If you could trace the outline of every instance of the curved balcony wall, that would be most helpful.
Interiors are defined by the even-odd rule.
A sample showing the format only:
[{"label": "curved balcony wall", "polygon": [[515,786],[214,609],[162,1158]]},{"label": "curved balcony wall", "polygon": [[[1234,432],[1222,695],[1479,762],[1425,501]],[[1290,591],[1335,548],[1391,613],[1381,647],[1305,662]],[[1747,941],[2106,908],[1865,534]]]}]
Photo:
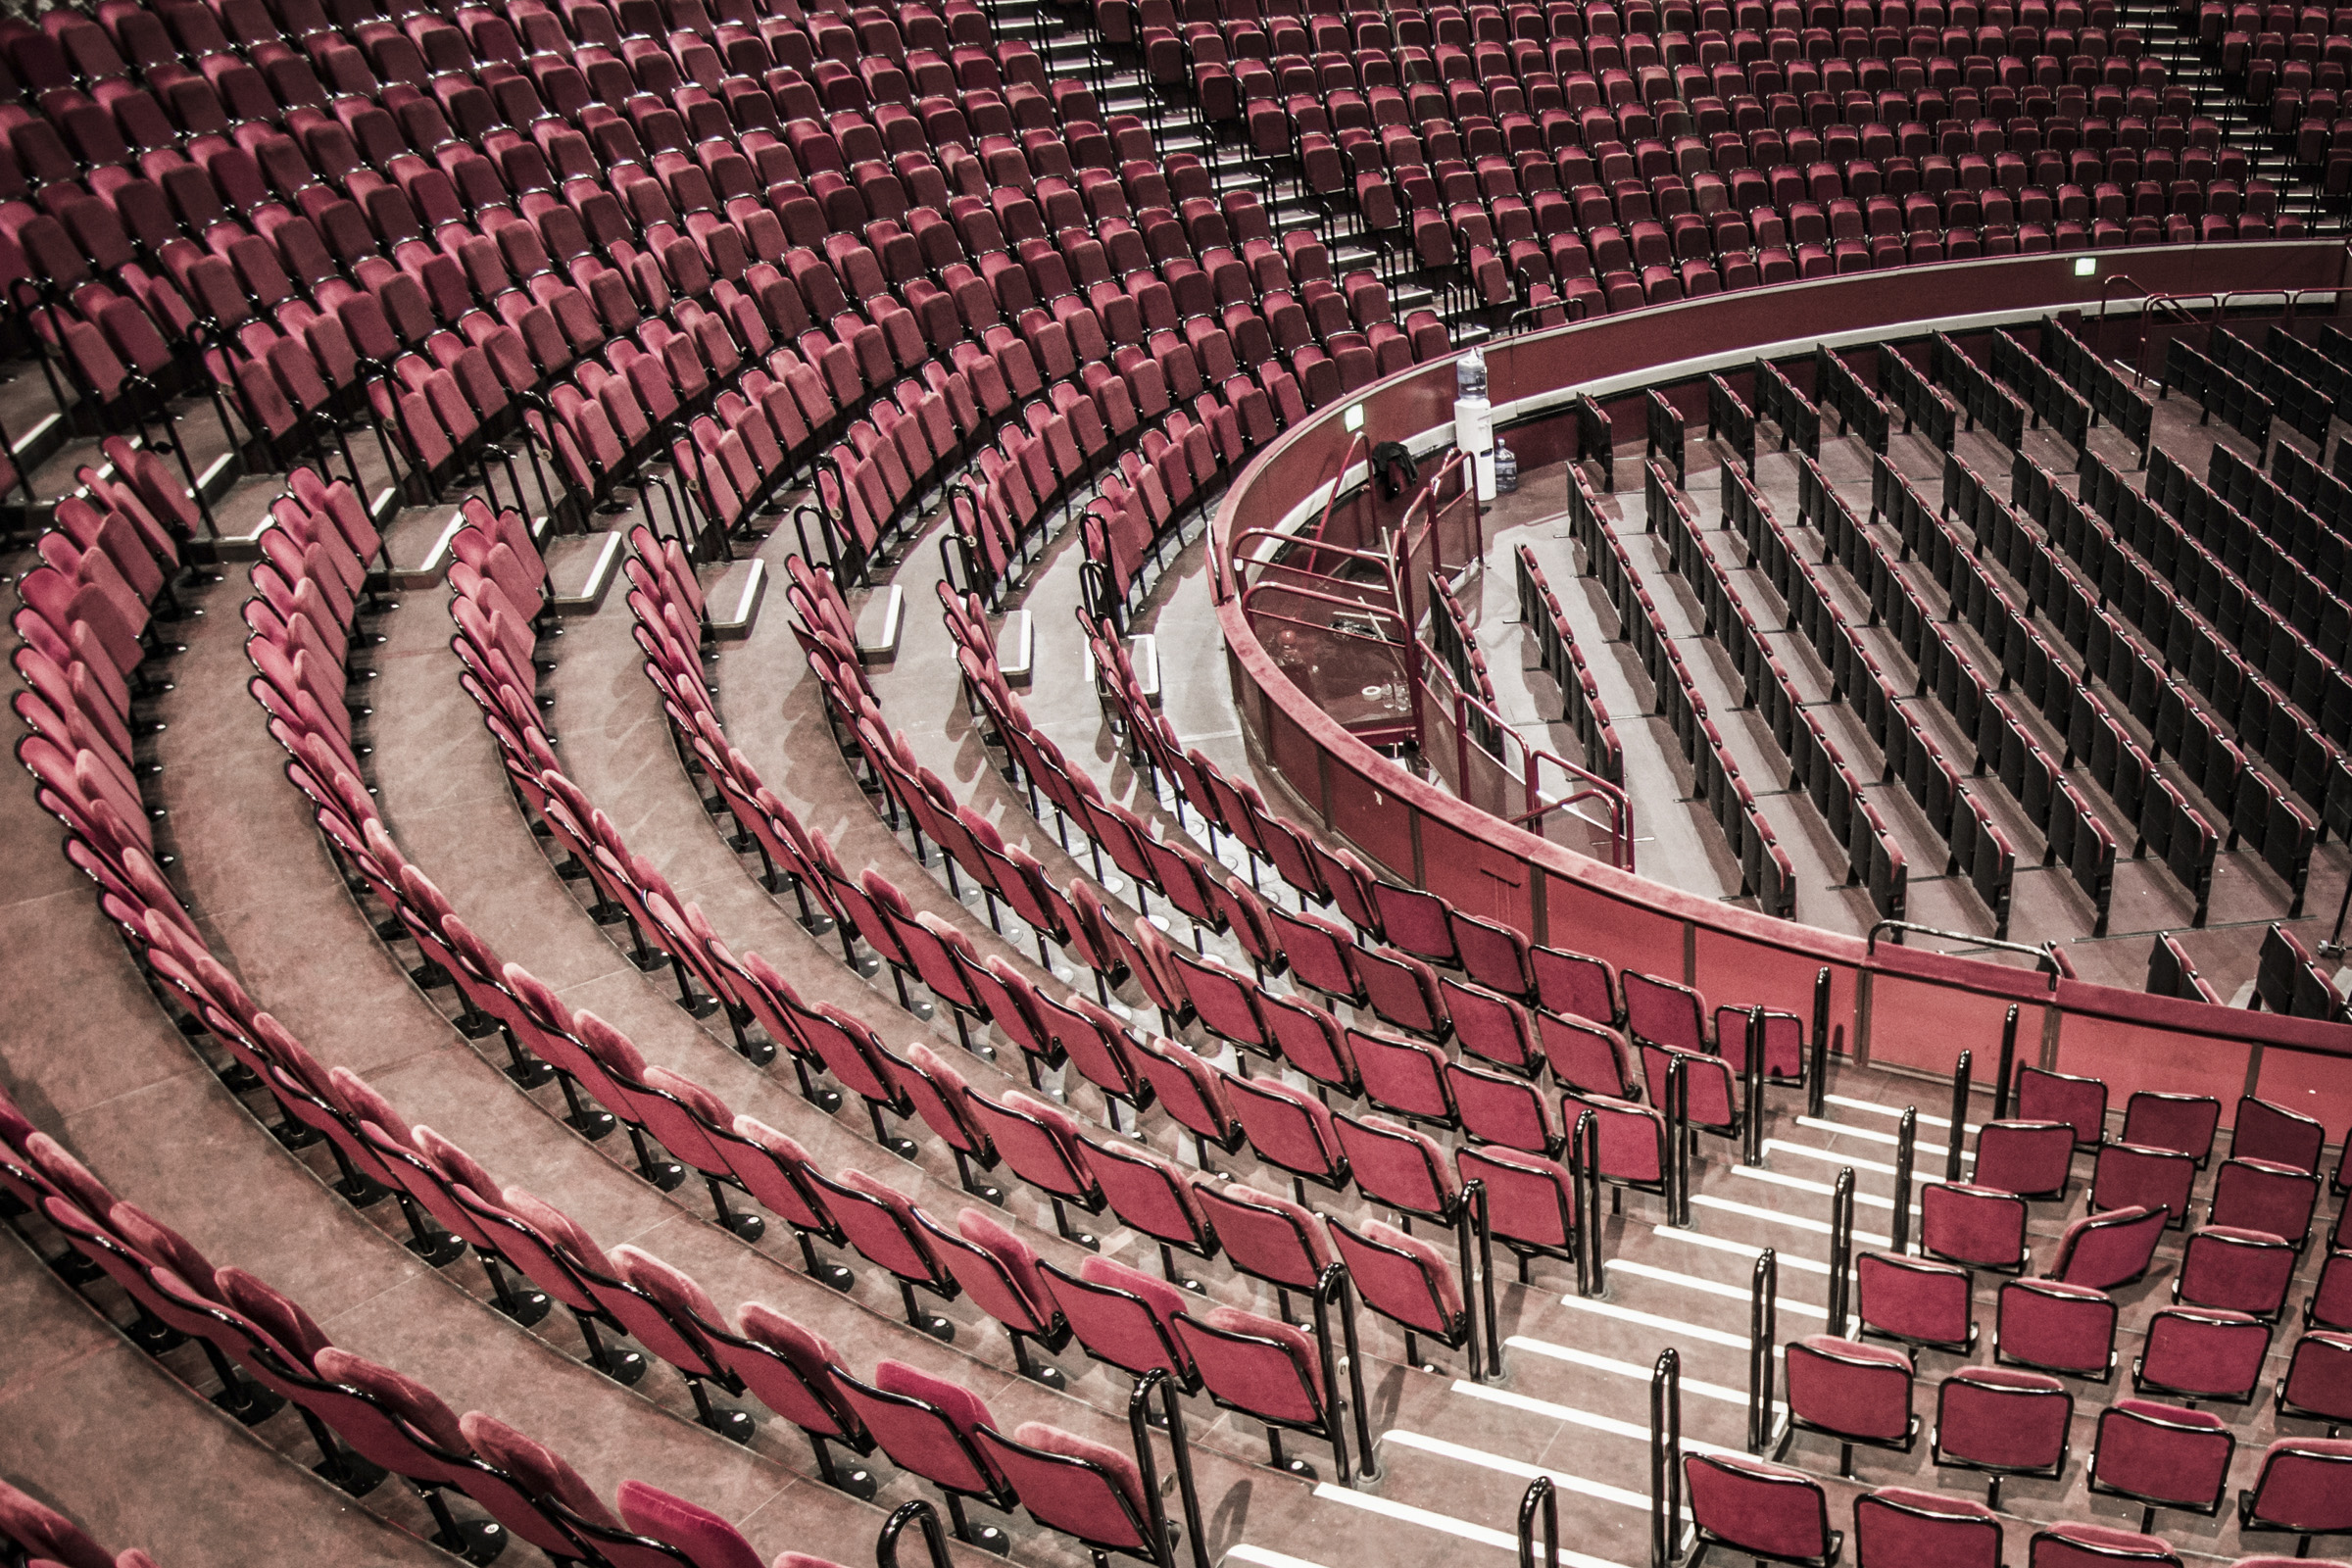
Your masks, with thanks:
[{"label": "curved balcony wall", "polygon": [[[1382,500],[1360,461],[1333,479],[1356,436],[1402,443],[1419,456],[1449,446],[1454,368],[1440,361],[1382,381],[1293,430],[1249,466],[1225,496],[1209,535],[1214,585],[1234,696],[1249,744],[1313,825],[1347,839],[1397,877],[1544,941],[1697,985],[1713,1001],[1754,1002],[1811,1016],[1816,973],[1827,967],[1841,1051],[1878,1065],[1949,1076],[1960,1051],[1974,1048],[1976,1081],[1988,1083],[2007,1006],[2021,1007],[2018,1059],[2106,1080],[2116,1103],[2139,1089],[2213,1095],[2230,1114],[2245,1093],[2317,1116],[2339,1143],[2352,1119],[2352,1027],[2163,998],[1991,960],[1940,955],[1775,919],[1628,873],[1505,822],[1409,773],[1313,705],[1253,635],[1239,599],[1274,546],[1252,530],[1294,531],[1331,510],[1325,537],[1341,545],[1375,539],[1404,505]],[[1872,346],[1944,331],[1961,340],[2054,312],[2082,312],[2092,343],[2112,360],[2160,362],[2163,337],[2195,316],[2336,315],[2352,253],[2334,240],[2270,242],[2018,257],[1870,273],[1731,294],[1508,338],[1486,348],[1496,425],[1507,425],[1525,472],[1573,452],[1572,399],[1588,393],[1608,409],[1620,440],[1640,436],[1643,389],[1658,387],[1691,419],[1703,419],[1705,375],[1810,354],[1817,341],[1846,351],[1867,379]]]}]

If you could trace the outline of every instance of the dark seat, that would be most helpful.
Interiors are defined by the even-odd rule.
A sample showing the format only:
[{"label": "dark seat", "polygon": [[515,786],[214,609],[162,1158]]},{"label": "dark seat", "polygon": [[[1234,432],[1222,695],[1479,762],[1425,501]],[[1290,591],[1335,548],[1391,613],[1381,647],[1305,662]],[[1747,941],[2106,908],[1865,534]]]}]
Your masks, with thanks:
[{"label": "dark seat", "polygon": [[2039,1373],[1996,1367],[1964,1367],[1944,1381],[1938,1391],[1936,1422],[1930,1449],[1936,1462],[1990,1475],[1987,1505],[1998,1506],[2001,1480],[2012,1475],[2056,1479],[2064,1472],[2074,1400],[2058,1379]]}]

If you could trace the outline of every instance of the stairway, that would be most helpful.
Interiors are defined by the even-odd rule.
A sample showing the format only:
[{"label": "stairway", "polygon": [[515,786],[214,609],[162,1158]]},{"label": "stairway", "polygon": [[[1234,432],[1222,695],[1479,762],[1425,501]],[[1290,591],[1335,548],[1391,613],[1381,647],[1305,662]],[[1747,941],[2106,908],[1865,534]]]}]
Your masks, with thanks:
[{"label": "stairway", "polygon": [[1276,235],[1312,228],[1327,246],[1334,278],[1370,270],[1387,285],[1397,320],[1420,309],[1435,311],[1457,345],[1478,341],[1493,330],[1458,269],[1424,270],[1413,255],[1402,228],[1386,233],[1368,230],[1351,198],[1321,196],[1307,188],[1294,157],[1257,155],[1246,142],[1238,125],[1213,126],[1203,119],[1187,85],[1153,83],[1138,50],[1106,41],[1089,15],[1080,20],[1060,8],[1039,6],[1000,12],[994,23],[1000,39],[1026,42],[1037,51],[1050,75],[1079,77],[1092,83],[1102,116],[1133,115],[1152,128],[1159,159],[1188,154],[1200,158],[1218,196],[1243,190],[1258,196]]},{"label": "stairway", "polygon": [[2161,0],[2119,0],[2117,23],[2141,34],[2146,56],[2164,63],[2169,80],[2190,88],[2198,114],[2219,122],[2223,144],[2245,152],[2250,177],[2266,179],[2278,189],[2279,213],[2301,219],[2310,232],[2343,232],[2352,209],[2340,200],[2323,200],[2313,171],[2298,167],[2292,155],[2293,132],[2272,130],[2269,107],[2252,102],[2223,72],[2219,48],[2202,44],[2178,8]]}]

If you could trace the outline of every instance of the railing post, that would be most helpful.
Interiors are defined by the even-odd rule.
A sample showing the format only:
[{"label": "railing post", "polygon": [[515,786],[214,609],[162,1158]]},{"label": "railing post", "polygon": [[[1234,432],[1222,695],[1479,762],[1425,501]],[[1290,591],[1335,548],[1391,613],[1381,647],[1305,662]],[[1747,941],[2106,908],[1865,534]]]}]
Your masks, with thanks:
[{"label": "railing post", "polygon": [[1339,1351],[1331,1336],[1331,1309],[1336,1306],[1345,1343],[1354,1423],[1362,1459],[1356,1474],[1369,1481],[1380,1474],[1374,1455],[1351,1285],[1344,1264],[1335,1261],[1323,1268],[1311,1298],[1327,1406],[1327,1415],[1340,1484],[1352,1487],[1343,1427],[1335,1410]]},{"label": "railing post", "polygon": [[1764,1068],[1765,1027],[1764,1009],[1759,1005],[1749,1007],[1745,1020],[1745,1055],[1741,1074],[1744,1110],[1742,1125],[1742,1164],[1751,1168],[1763,1165],[1765,1072]]},{"label": "railing post", "polygon": [[1998,1060],[1998,1076],[1994,1091],[1992,1119],[1998,1121],[2008,1119],[2015,1075],[2015,1057],[2020,1019],[2020,1009],[2016,1004],[2011,1004],[2006,1012]]},{"label": "railing post", "polygon": [[1962,1050],[1955,1064],[1954,1088],[1945,1167],[1945,1181],[1957,1182],[1961,1179],[1966,1126],[1972,1078],[1973,1051]]},{"label": "railing post", "polygon": [[1849,1313],[1855,1203],[1855,1171],[1848,1165],[1839,1169],[1834,1187],[1831,1225],[1830,1284],[1827,1332],[1834,1337],[1845,1338]]},{"label": "railing post", "polygon": [[1683,1470],[1681,1442],[1680,1358],[1677,1349],[1669,1346],[1656,1359],[1651,1386],[1650,1460],[1651,1526],[1650,1568],[1671,1568],[1678,1558],[1683,1515]]},{"label": "railing post", "polygon": [[1580,1298],[1599,1297],[1606,1286],[1600,1259],[1598,1184],[1597,1116],[1592,1110],[1581,1112],[1569,1142],[1573,1189],[1577,1287]]},{"label": "railing post", "polygon": [[1826,1070],[1829,1054],[1831,989],[1831,969],[1825,965],[1818,969],[1814,989],[1812,1035],[1809,1042],[1810,1059],[1807,1065],[1807,1115],[1822,1117],[1826,1104]]},{"label": "railing post", "polygon": [[[1475,1321],[1483,1308],[1483,1330],[1473,1321],[1470,1343],[1473,1348],[1471,1376],[1490,1382],[1499,1381],[1502,1371],[1494,1277],[1489,1192],[1483,1180],[1475,1179],[1465,1184],[1461,1198],[1462,1240],[1465,1269],[1462,1287],[1469,1289],[1468,1266],[1471,1256],[1473,1210],[1475,1218],[1475,1257],[1479,1267],[1479,1302],[1466,1306],[1467,1316]],[[1482,1371],[1475,1349],[1482,1332],[1486,1350]]]},{"label": "railing post", "polygon": [[1917,1107],[1907,1106],[1903,1112],[1898,1127],[1898,1142],[1895,1165],[1894,1210],[1891,1236],[1892,1251],[1899,1256],[1907,1251],[1910,1232],[1910,1198],[1915,1152],[1917,1122]]},{"label": "railing post", "polygon": [[935,1506],[929,1500],[918,1498],[903,1504],[892,1513],[878,1535],[876,1545],[876,1568],[898,1568],[897,1547],[899,1539],[908,1523],[920,1523],[932,1568],[952,1568],[946,1537]]},{"label": "railing post", "polygon": [[1685,1061],[1679,1053],[1670,1059],[1667,1080],[1667,1130],[1670,1147],[1666,1182],[1670,1224],[1687,1229],[1690,1225],[1690,1164],[1689,1087]]},{"label": "railing post", "polygon": [[1752,1454],[1763,1454],[1772,1442],[1772,1411],[1776,1382],[1775,1353],[1777,1347],[1777,1255],[1769,1247],[1756,1257],[1752,1278],[1747,1449]]},{"label": "railing post", "polygon": [[1520,1568],[1536,1568],[1534,1544],[1536,1516],[1540,1508],[1544,1526],[1544,1554],[1543,1560],[1546,1568],[1557,1568],[1559,1560],[1557,1501],[1554,1485],[1548,1476],[1540,1475],[1531,1482],[1519,1505],[1517,1525],[1517,1544]]},{"label": "railing post", "polygon": [[1154,1538],[1154,1556],[1159,1568],[1175,1568],[1173,1541],[1156,1473],[1155,1451],[1151,1442],[1150,1403],[1155,1387],[1159,1395],[1195,1567],[1209,1568],[1195,1477],[1175,1385],[1163,1369],[1147,1374],[1137,1382],[1129,1399],[1129,1423],[1144,1493],[1151,1513],[1147,1523]]}]

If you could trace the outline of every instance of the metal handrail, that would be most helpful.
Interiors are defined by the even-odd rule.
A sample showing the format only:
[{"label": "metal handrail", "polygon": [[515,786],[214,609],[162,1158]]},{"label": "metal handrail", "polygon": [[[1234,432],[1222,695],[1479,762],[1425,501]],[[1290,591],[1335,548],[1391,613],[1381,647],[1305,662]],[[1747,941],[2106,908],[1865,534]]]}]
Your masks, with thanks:
[{"label": "metal handrail", "polygon": [[[2204,325],[2208,335],[2219,324],[2221,316],[2220,296],[2184,296],[2169,293],[2149,294],[2142,311],[2142,318],[2156,315],[2160,307],[2171,311],[2191,325]],[[2150,341],[2143,328],[2139,351],[2133,363],[2134,386],[2144,386],[2147,379],[2146,365]],[[2187,298],[2210,297],[2216,304],[2213,319],[2200,322],[2197,313],[2184,302]]]},{"label": "metal handrail", "polygon": [[1352,434],[1348,443],[1340,458],[1331,481],[1331,490],[1315,525],[1314,538],[1319,543],[1341,492],[1340,480],[1344,477],[1359,446],[1363,448],[1368,465],[1370,460],[1371,444],[1367,433],[1359,429]]},{"label": "metal handrail", "polygon": [[[1457,778],[1467,776],[1470,714],[1482,716],[1520,750],[1526,760],[1519,771],[1527,808],[1507,821],[1540,833],[1539,823],[1551,812],[1591,800],[1598,800],[1607,808],[1610,863],[1621,870],[1635,871],[1635,833],[1630,796],[1619,786],[1543,747],[1532,745],[1492,706],[1462,689],[1442,666],[1437,666],[1453,698]],[[1547,761],[1587,786],[1555,800],[1543,799],[1539,764]],[[1489,751],[1488,755],[1508,769],[1508,760]]]},{"label": "metal handrail", "polygon": [[[1356,600],[1289,582],[1269,583],[1261,580],[1252,583],[1242,595],[1241,606],[1246,614],[1280,613],[1276,612],[1251,611],[1249,604],[1251,596],[1265,591],[1290,594],[1318,603],[1327,604],[1388,619],[1396,623],[1398,634],[1396,638],[1362,639],[1376,641],[1402,649],[1410,645],[1410,630],[1395,611],[1372,601]],[[1362,638],[1362,634],[1347,632],[1333,627],[1325,627],[1340,634]]]},{"label": "metal handrail", "polygon": [[1742,1066],[1742,1093],[1744,1103],[1741,1130],[1741,1164],[1750,1167],[1760,1167],[1763,1163],[1765,1071],[1764,1066],[1765,1029],[1764,1008],[1759,1004],[1749,1007],[1744,1021],[1745,1037],[1745,1055]]},{"label": "metal handrail", "polygon": [[1689,1083],[1686,1055],[1681,1053],[1673,1053],[1668,1063],[1666,1090],[1667,1134],[1670,1146],[1666,1179],[1670,1224],[1687,1229],[1690,1223],[1690,1179],[1689,1112]]},{"label": "metal handrail", "polygon": [[1957,1183],[1961,1179],[1967,1112],[1970,1095],[1973,1064],[1973,1051],[1963,1050],[1956,1060],[1953,1083],[1953,1096],[1945,1166],[1945,1181]]},{"label": "metal handrail", "polygon": [[1651,1383],[1650,1461],[1651,1465],[1651,1568],[1671,1568],[1678,1559],[1684,1510],[1679,1349],[1670,1347],[1661,1351],[1654,1366]]},{"label": "metal handrail", "polygon": [[878,1535],[875,1553],[877,1568],[899,1568],[897,1550],[899,1539],[908,1523],[920,1523],[932,1568],[953,1568],[946,1538],[935,1505],[926,1499],[918,1498],[903,1504],[891,1514]]},{"label": "metal handrail", "polygon": [[1129,1424],[1153,1539],[1154,1556],[1160,1568],[1175,1568],[1173,1545],[1156,1469],[1155,1451],[1151,1441],[1151,1396],[1158,1391],[1195,1568],[1209,1568],[1198,1493],[1177,1390],[1165,1368],[1152,1370],[1137,1381],[1129,1401]]},{"label": "metal handrail", "polygon": [[1900,933],[1915,932],[1978,947],[2011,951],[2032,956],[2037,958],[2037,969],[2046,967],[2050,975],[2050,989],[2054,992],[2061,976],[2054,940],[2033,945],[1984,937],[1894,918],[1883,918],[1873,923],[1866,935],[1866,955],[1875,954],[1876,942],[1881,930],[1894,930],[1897,934],[1896,946],[1901,946]]},{"label": "metal handrail", "polygon": [[1852,1254],[1855,1220],[1855,1171],[1850,1165],[1840,1167],[1834,1184],[1831,1224],[1830,1276],[1827,1333],[1842,1339],[1846,1335],[1852,1277]]},{"label": "metal handrail", "polygon": [[1581,1112],[1570,1138],[1569,1149],[1573,1190],[1577,1289],[1580,1297],[1592,1298],[1603,1294],[1605,1278],[1600,1258],[1598,1186],[1598,1133],[1596,1113],[1589,1109]]},{"label": "metal handrail", "polygon": [[[1232,540],[1230,552],[1223,558],[1211,561],[1217,598],[1221,601],[1233,597],[1237,590],[1243,564],[1242,548],[1245,541],[1254,535],[1266,535],[1293,544],[1303,543],[1297,534],[1267,529],[1251,529]],[[1315,525],[1318,537],[1343,490],[1341,483],[1359,444],[1364,444],[1368,461],[1369,454],[1368,435],[1358,430],[1341,456],[1340,466],[1316,486],[1327,484],[1332,488]],[[1318,539],[1311,548],[1334,548],[1320,544]]]},{"label": "metal handrail", "polygon": [[1917,1106],[1906,1106],[1898,1123],[1897,1146],[1894,1174],[1893,1222],[1891,1232],[1891,1250],[1898,1256],[1907,1252],[1910,1236],[1910,1204],[1917,1133]]},{"label": "metal handrail", "polygon": [[1826,1107],[1826,1072],[1829,1050],[1830,1012],[1832,994],[1832,971],[1824,964],[1817,972],[1814,990],[1813,1024],[1807,1066],[1806,1114],[1818,1118],[1824,1115]]},{"label": "metal handrail", "polygon": [[1751,1280],[1751,1303],[1747,1452],[1760,1455],[1771,1446],[1777,1342],[1777,1253],[1767,1247],[1756,1257]]},{"label": "metal handrail", "polygon": [[[1394,564],[1392,556],[1385,552],[1368,550],[1357,546],[1343,546],[1308,540],[1297,532],[1273,528],[1257,527],[1245,530],[1234,537],[1232,544],[1236,566],[1243,563],[1242,545],[1250,539],[1271,539],[1286,547],[1329,552],[1375,564],[1389,570]],[[1262,565],[1281,565],[1279,562],[1270,560],[1254,564]],[[1285,567],[1303,572],[1310,571],[1305,567]]]},{"label": "metal handrail", "polygon": [[1493,1238],[1489,1190],[1482,1178],[1465,1183],[1461,1197],[1461,1205],[1465,1211],[1475,1207],[1475,1230],[1478,1241],[1478,1255],[1481,1266],[1480,1285],[1484,1321],[1486,1365],[1483,1374],[1474,1367],[1473,1374],[1491,1382],[1499,1381],[1503,1371],[1493,1260]]},{"label": "metal handrail", "polygon": [[2015,1073],[2016,1049],[2020,1022],[2020,1007],[2014,1003],[2009,1005],[2005,1016],[1998,1061],[1998,1076],[1995,1088],[1992,1120],[2000,1121],[2008,1118]]},{"label": "metal handrail", "polygon": [[1558,1510],[1554,1484],[1548,1475],[1539,1475],[1530,1484],[1520,1502],[1517,1524],[1517,1546],[1520,1568],[1535,1568],[1534,1529],[1537,1512],[1541,1511],[1544,1523],[1545,1568],[1556,1568],[1559,1562]]},{"label": "metal handrail", "polygon": [[1326,1420],[1335,1456],[1336,1478],[1340,1485],[1352,1487],[1345,1429],[1333,1404],[1338,1389],[1338,1352],[1331,1332],[1331,1313],[1336,1306],[1346,1347],[1347,1367],[1360,1459],[1355,1474],[1369,1481],[1380,1474],[1374,1455],[1351,1285],[1345,1263],[1335,1261],[1322,1269],[1310,1298],[1326,1406]]}]

